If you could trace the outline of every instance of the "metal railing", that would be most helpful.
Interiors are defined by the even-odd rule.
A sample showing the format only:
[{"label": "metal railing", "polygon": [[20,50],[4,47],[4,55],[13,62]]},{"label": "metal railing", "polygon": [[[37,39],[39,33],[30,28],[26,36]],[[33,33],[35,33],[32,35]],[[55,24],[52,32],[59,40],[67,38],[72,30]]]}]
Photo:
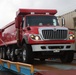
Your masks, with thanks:
[{"label": "metal railing", "polygon": [[[17,72],[22,73],[21,70],[21,68],[27,69],[28,67],[30,70],[30,74],[27,75],[33,75],[34,71],[34,69],[33,65],[24,63],[16,62],[12,62],[8,60],[6,60],[0,59],[0,65],[2,65],[2,66],[11,70],[13,70]],[[24,70],[23,74],[25,72],[26,73]],[[15,70],[14,68],[15,66]]]}]

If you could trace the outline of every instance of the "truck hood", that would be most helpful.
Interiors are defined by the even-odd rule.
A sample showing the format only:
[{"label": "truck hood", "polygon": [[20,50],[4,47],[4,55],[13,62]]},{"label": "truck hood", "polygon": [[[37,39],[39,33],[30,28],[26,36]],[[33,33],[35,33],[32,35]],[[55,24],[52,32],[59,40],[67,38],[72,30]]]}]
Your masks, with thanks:
[{"label": "truck hood", "polygon": [[47,29],[51,30],[49,29],[55,30],[59,29],[64,30],[68,30],[68,28],[59,26],[47,26],[49,27],[45,26],[30,26],[30,30],[31,28],[30,33],[33,34],[39,34],[39,31],[45,29],[45,30]]}]

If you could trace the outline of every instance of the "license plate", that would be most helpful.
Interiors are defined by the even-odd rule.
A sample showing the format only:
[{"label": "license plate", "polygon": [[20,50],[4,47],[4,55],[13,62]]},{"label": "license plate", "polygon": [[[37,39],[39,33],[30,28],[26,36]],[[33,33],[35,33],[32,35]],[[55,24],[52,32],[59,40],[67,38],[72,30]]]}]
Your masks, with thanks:
[{"label": "license plate", "polygon": [[58,53],[56,52],[60,52],[60,49],[54,49],[53,52]]}]

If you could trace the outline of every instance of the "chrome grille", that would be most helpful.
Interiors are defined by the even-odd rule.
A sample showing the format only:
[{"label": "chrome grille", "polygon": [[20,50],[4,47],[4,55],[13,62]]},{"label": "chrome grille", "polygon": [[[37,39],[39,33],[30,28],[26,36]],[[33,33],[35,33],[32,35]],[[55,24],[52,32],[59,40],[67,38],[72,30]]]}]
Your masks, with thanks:
[{"label": "chrome grille", "polygon": [[65,30],[59,30],[59,29],[55,31],[53,30],[42,30],[42,35],[44,39],[55,39],[53,40],[60,39],[66,39],[67,37],[67,32],[69,31]]}]

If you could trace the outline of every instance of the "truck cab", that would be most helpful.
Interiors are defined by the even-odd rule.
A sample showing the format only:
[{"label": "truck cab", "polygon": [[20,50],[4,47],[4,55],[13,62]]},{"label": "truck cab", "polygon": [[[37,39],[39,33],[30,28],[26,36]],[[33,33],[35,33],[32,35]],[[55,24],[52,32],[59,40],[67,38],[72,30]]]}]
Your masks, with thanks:
[{"label": "truck cab", "polygon": [[[20,16],[22,16],[22,20],[21,22],[23,23],[18,24],[16,24],[16,28],[19,28],[17,29],[21,28],[21,31],[20,29],[21,34],[19,34],[18,33],[19,37],[21,35],[21,38],[20,37],[19,42],[22,41],[23,51],[23,58],[22,56],[23,60],[24,61],[33,61],[34,58],[38,58],[43,61],[44,60],[48,58],[55,57],[57,58],[58,56],[61,60],[61,61],[65,63],[66,62],[72,62],[74,54],[75,46],[74,42],[75,42],[74,38],[74,34],[69,32],[68,28],[59,26],[57,18],[55,15],[57,12],[56,10],[27,10],[29,11],[25,10],[21,9],[21,11],[20,9],[17,15]],[[23,16],[22,15],[22,14],[27,14]],[[21,27],[19,25],[21,24]]]},{"label": "truck cab", "polygon": [[53,58],[60,58],[61,62],[66,63],[71,63],[73,59],[75,48],[75,42],[74,35],[73,33],[69,31],[69,29],[63,26],[59,26],[57,18],[55,15],[57,12],[57,10],[53,10],[39,9],[20,9],[16,12],[16,16],[15,21],[14,21],[10,23],[4,27],[3,26],[3,31],[1,32],[2,38],[2,43],[0,45],[0,49],[2,50],[1,54],[4,56],[0,56],[4,59],[6,59],[14,61],[14,60],[28,63],[33,63],[33,60],[36,59],[40,59],[42,61],[46,60],[44,59]]}]

